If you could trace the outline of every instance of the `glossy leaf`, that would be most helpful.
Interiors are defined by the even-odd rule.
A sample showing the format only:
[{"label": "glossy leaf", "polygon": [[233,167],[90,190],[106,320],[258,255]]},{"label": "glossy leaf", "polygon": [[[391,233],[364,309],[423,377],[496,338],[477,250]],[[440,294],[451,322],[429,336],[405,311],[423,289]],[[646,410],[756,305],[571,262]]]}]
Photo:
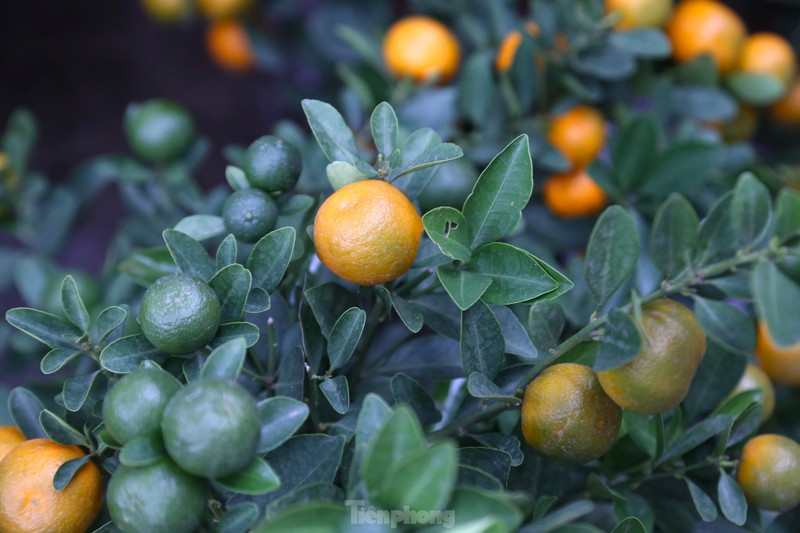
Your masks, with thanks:
[{"label": "glossy leaf", "polygon": [[426,426],[437,422],[441,419],[441,415],[438,410],[434,401],[422,385],[416,380],[404,373],[401,372],[394,375],[391,380],[391,388],[393,397],[396,403],[401,404],[405,404],[411,407],[422,425]]},{"label": "glossy leaf", "polygon": [[102,311],[91,328],[90,333],[90,340],[96,345],[103,343],[114,331],[124,323],[128,316],[128,310],[127,306],[111,306]]},{"label": "glossy leaf", "polygon": [[327,352],[330,363],[330,370],[336,370],[348,363],[361,337],[366,321],[366,311],[356,307],[351,307],[344,312],[336,321],[331,331],[329,339]]},{"label": "glossy leaf", "polygon": [[40,400],[28,389],[21,387],[17,387],[11,390],[8,399],[8,410],[14,424],[23,434],[27,439],[46,438],[47,436],[40,423],[40,414],[44,411],[44,407]]},{"label": "glossy leaf", "polygon": [[221,307],[220,321],[223,323],[241,320],[252,282],[252,277],[249,271],[239,264],[233,264],[220,269],[208,282],[209,286],[215,291]]},{"label": "glossy leaf", "polygon": [[729,304],[722,302],[698,297],[694,297],[694,311],[697,319],[707,334],[716,342],[728,350],[747,354],[752,353],[755,347],[755,330],[752,319],[741,310]]},{"label": "glossy leaf", "polygon": [[90,318],[72,275],[68,275],[64,279],[61,286],[61,304],[67,319],[84,333],[88,332],[90,323]]},{"label": "glossy leaf", "polygon": [[246,466],[241,470],[229,476],[215,480],[217,484],[234,493],[250,495],[261,495],[274,491],[280,487],[281,482],[277,475],[267,462],[260,457],[256,457]]},{"label": "glossy leaf", "polygon": [[258,505],[252,502],[245,502],[233,505],[226,505],[226,509],[217,522],[213,533],[239,533],[243,531],[251,531],[261,515]]},{"label": "glossy leaf", "polygon": [[717,489],[717,494],[722,514],[731,522],[736,525],[741,526],[746,522],[748,506],[743,491],[734,478],[729,475],[724,471],[720,471],[720,477]]},{"label": "glossy leaf", "polygon": [[411,452],[399,460],[391,464],[381,485],[376,501],[392,509],[398,509],[407,506],[415,510],[441,510],[449,500],[455,484],[458,464],[458,450],[451,441],[440,441],[432,446]]},{"label": "glossy leaf", "polygon": [[322,381],[319,385],[321,391],[333,409],[340,414],[345,414],[349,410],[350,404],[350,398],[348,382],[346,376],[336,376],[329,379]]},{"label": "glossy leaf", "polygon": [[201,241],[209,239],[223,235],[226,231],[225,226],[221,217],[213,215],[199,215],[191,215],[184,218],[175,225],[173,229],[189,236],[196,240]]},{"label": "glossy leaf", "polygon": [[706,494],[703,490],[688,478],[683,478],[689,490],[693,502],[698,513],[703,521],[708,522],[712,522],[718,518],[718,511],[716,505],[711,497]]},{"label": "glossy leaf", "polygon": [[733,193],[729,192],[720,197],[700,224],[700,229],[695,250],[696,264],[701,266],[709,264],[734,255],[736,236],[731,230],[731,208]]},{"label": "glossy leaf", "polygon": [[786,347],[792,346],[800,342],[800,330],[797,326],[795,320],[800,314],[800,287],[791,279],[780,271],[774,263],[762,259],[755,267],[751,281],[752,289],[759,318],[765,320],[771,338],[776,345]]},{"label": "glossy leaf", "polygon": [[647,179],[643,181],[638,190],[642,193],[649,196],[660,197],[673,193],[685,193],[702,186],[710,177],[721,161],[723,151],[717,146],[696,141],[689,141],[675,144],[659,155],[652,161],[647,172]]},{"label": "glossy leaf", "polygon": [[613,147],[614,176],[617,184],[621,190],[626,191],[636,187],[647,176],[646,171],[647,167],[655,156],[658,145],[658,127],[654,117],[650,115],[644,115],[635,118],[622,126],[619,137]]},{"label": "glossy leaf", "polygon": [[778,194],[776,200],[776,215],[775,234],[781,241],[785,241],[789,239],[800,235],[800,192],[789,189],[782,189]]},{"label": "glossy leaf", "polygon": [[53,487],[56,491],[60,491],[67,487],[74,477],[80,470],[85,465],[92,459],[89,455],[71,459],[66,461],[60,465],[55,474],[53,480]]},{"label": "glossy leaf", "polygon": [[502,330],[497,320],[489,307],[482,302],[478,302],[462,313],[460,348],[464,372],[468,375],[473,372],[478,372],[491,379],[495,377],[502,367],[504,361],[505,341]]},{"label": "glossy leaf", "polygon": [[118,373],[130,373],[137,369],[143,361],[150,360],[163,361],[165,358],[161,351],[150,343],[142,334],[137,334],[120,338],[105,347],[100,354],[100,363],[103,368],[111,372]]},{"label": "glossy leaf", "polygon": [[281,446],[268,454],[265,458],[282,484],[279,488],[269,493],[261,502],[270,502],[303,486],[320,483],[332,483],[341,464],[345,442],[345,436],[331,436],[320,434],[304,434],[293,437]]},{"label": "glossy leaf", "polygon": [[635,268],[639,255],[639,235],[634,222],[630,215],[622,208],[618,206],[612,206],[605,210],[596,223],[592,231],[587,248],[585,268],[585,276],[588,287],[599,306],[605,303],[608,299],[622,284]]},{"label": "glossy leaf", "polygon": [[167,454],[159,431],[155,431],[147,434],[137,436],[128,441],[120,450],[119,459],[121,464],[131,467],[139,467],[151,465],[163,459]]},{"label": "glossy leaf", "polygon": [[474,250],[483,244],[495,241],[507,235],[516,225],[521,217],[521,211],[527,204],[533,189],[532,166],[528,139],[527,135],[521,135],[514,140],[495,157],[481,174],[470,195],[464,205],[463,213],[470,230],[471,239],[470,248]]},{"label": "glossy leaf", "polygon": [[119,263],[118,270],[131,278],[137,283],[143,286],[149,286],[158,279],[164,276],[180,271],[167,248],[163,247],[157,247],[136,252]]},{"label": "glossy leaf", "polygon": [[236,263],[238,254],[238,245],[235,237],[231,234],[225,237],[218,247],[216,253],[216,267],[218,271],[227,266]]},{"label": "glossy leaf", "polygon": [[732,417],[725,415],[715,415],[689,428],[680,438],[667,448],[655,464],[657,466],[666,462],[671,459],[678,457],[700,445],[725,430],[732,423]]},{"label": "glossy leaf", "polygon": [[547,301],[534,303],[531,307],[528,314],[527,329],[534,345],[540,350],[545,351],[554,347],[558,344],[565,325],[565,317],[563,309],[559,304],[551,301]]},{"label": "glossy leaf", "polygon": [[505,306],[494,305],[490,307],[501,328],[505,342],[505,353],[516,355],[526,360],[533,360],[537,358],[538,353],[531,340],[525,328],[511,309]]},{"label": "glossy leaf", "polygon": [[726,82],[728,87],[736,98],[743,102],[754,105],[764,105],[769,104],[780,98],[786,90],[784,84],[778,77],[768,74],[760,74],[739,72],[735,72],[726,77]]},{"label": "glossy leaf", "polygon": [[82,336],[82,331],[67,321],[55,315],[34,309],[26,308],[15,308],[6,311],[6,321],[11,325],[37,340],[47,345],[52,349],[56,348],[77,349],[75,341]]},{"label": "glossy leaf", "polygon": [[207,344],[213,349],[231,340],[239,337],[243,338],[248,348],[254,346],[258,341],[260,334],[258,327],[249,322],[232,322],[221,324],[214,339]]},{"label": "glossy leaf", "polygon": [[467,261],[471,258],[470,245],[470,232],[466,220],[459,210],[450,207],[444,206],[435,208],[425,214],[422,218],[425,230],[429,237],[439,248],[444,255],[460,261]]},{"label": "glossy leaf", "polygon": [[215,272],[215,264],[200,243],[191,237],[183,233],[170,229],[163,231],[163,238],[172,257],[175,263],[183,273],[208,281],[212,278]]},{"label": "glossy leaf", "polygon": [[275,290],[282,279],[292,257],[295,244],[295,229],[290,227],[284,227],[275,230],[260,239],[251,251],[246,263],[247,268],[252,274],[252,286],[261,288],[270,293]]},{"label": "glossy leaf", "polygon": [[497,385],[484,375],[478,372],[471,372],[467,382],[468,392],[474,397],[484,399],[492,399],[502,401],[508,403],[514,403],[522,400],[506,393]]},{"label": "glossy leaf", "polygon": [[699,233],[699,220],[692,205],[681,195],[673,194],[660,206],[656,214],[651,231],[650,242],[650,254],[653,261],[670,280],[680,273],[690,264],[691,254],[696,245]]},{"label": "glossy leaf", "polygon": [[475,250],[474,254],[467,266],[466,270],[483,276],[491,280],[491,284],[486,288],[481,297],[483,301],[490,304],[507,305],[531,300],[556,289],[558,285],[528,253],[514,246],[504,243],[488,243]]},{"label": "glossy leaf", "polygon": [[445,290],[459,309],[463,311],[468,309],[474,305],[488,288],[493,281],[488,277],[461,269],[454,268],[449,265],[438,267],[436,271],[438,278]]},{"label": "glossy leaf", "polygon": [[264,454],[278,447],[289,439],[303,425],[309,414],[309,407],[304,403],[285,396],[278,396],[262,400],[258,404],[261,426],[261,436],[257,450],[259,454]]},{"label": "glossy leaf", "polygon": [[246,341],[241,336],[228,341],[214,349],[210,354],[203,366],[200,373],[200,378],[205,379],[219,379],[236,380],[241,372],[245,361],[247,346]]},{"label": "glossy leaf", "polygon": [[64,420],[51,411],[45,409],[40,412],[39,417],[39,423],[41,427],[50,439],[61,444],[87,446],[89,445],[84,435],[72,427]]},{"label": "glossy leaf", "polygon": [[620,366],[635,358],[641,349],[642,343],[638,330],[632,319],[625,313],[616,308],[608,313],[608,320],[605,324],[593,367],[596,372],[609,370]]},{"label": "glossy leaf", "polygon": [[736,183],[731,204],[731,220],[733,231],[742,245],[751,245],[757,242],[767,230],[771,217],[771,198],[767,187],[751,173],[747,172],[741,175]]},{"label": "glossy leaf", "polygon": [[69,378],[64,381],[62,396],[64,405],[68,411],[76,412],[80,410],[88,398],[92,388],[100,375],[100,370],[88,374]]},{"label": "glossy leaf", "polygon": [[321,101],[305,99],[301,102],[303,110],[313,134],[322,151],[330,162],[340,160],[353,164],[358,160],[356,143],[352,133],[339,112],[331,105]]},{"label": "glossy leaf", "polygon": [[391,299],[392,305],[398,316],[404,324],[411,332],[415,333],[419,332],[424,324],[424,315],[415,304],[413,304],[400,297],[396,294],[392,294]]},{"label": "glossy leaf", "polygon": [[56,348],[49,351],[42,359],[40,363],[40,368],[43,374],[51,374],[59,370],[71,361],[78,357],[82,352],[74,349],[60,348]]}]

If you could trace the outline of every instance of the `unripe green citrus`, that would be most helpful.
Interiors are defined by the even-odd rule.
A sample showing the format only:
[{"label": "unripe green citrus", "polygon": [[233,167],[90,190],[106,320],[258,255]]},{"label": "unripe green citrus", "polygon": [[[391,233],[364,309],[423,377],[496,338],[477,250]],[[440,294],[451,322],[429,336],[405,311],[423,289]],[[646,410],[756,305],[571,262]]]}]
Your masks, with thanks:
[{"label": "unripe green citrus", "polygon": [[302,168],[302,158],[296,149],[286,142],[276,136],[263,136],[252,143],[248,148],[245,154],[243,169],[251,185],[269,193],[279,193],[292,189],[298,181]]},{"label": "unripe green citrus", "polygon": [[180,383],[170,374],[158,368],[140,368],[125,376],[110,389],[103,403],[103,416],[107,429],[118,443],[123,444],[140,435],[159,430],[162,414],[168,401],[181,387]]},{"label": "unripe green citrus", "polygon": [[226,230],[231,233],[239,240],[246,243],[253,243],[274,229],[278,215],[278,209],[273,199],[266,193],[260,190],[252,188],[237,190],[227,198],[223,206],[222,215]]},{"label": "unripe green citrus", "polygon": [[235,382],[217,379],[209,379],[192,382],[174,395],[165,409],[161,424],[164,443],[168,454],[181,468],[195,475],[212,479],[224,477],[234,473],[248,464],[254,458],[260,437],[260,421],[255,399],[244,389]]},{"label": "unripe green citrus", "polygon": [[186,109],[174,102],[167,100],[156,99],[137,104],[131,104],[126,111],[124,123],[125,132],[129,143],[134,152],[141,158],[154,163],[165,163],[176,159],[185,154],[195,141],[196,135],[194,123]]},{"label": "unripe green citrus", "polygon": [[214,291],[203,281],[183,273],[175,273],[160,278],[149,287],[143,297],[139,314],[139,322],[146,338],[155,346],[166,354],[175,355],[187,354],[203,347],[214,337],[219,325],[221,310],[220,304]]}]

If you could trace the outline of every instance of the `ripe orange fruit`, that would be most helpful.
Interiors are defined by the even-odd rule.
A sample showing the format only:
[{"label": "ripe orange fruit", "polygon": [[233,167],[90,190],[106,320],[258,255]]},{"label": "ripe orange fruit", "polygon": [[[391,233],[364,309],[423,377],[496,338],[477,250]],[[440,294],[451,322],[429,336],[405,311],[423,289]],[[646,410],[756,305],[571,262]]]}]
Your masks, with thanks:
[{"label": "ripe orange fruit", "polygon": [[495,61],[495,66],[498,72],[504,72],[510,69],[512,65],[518,49],[522,43],[523,39],[523,36],[519,31],[515,30],[508,33],[502,42],[498,50]]},{"label": "ripe orange fruit", "polygon": [[793,440],[783,436],[772,434],[763,434],[750,439],[743,448],[736,477],[749,502],[762,509],[776,511],[785,511],[800,503],[800,445]]},{"label": "ripe orange fruit", "polygon": [[387,67],[392,74],[399,78],[407,77],[417,82],[426,82],[434,80],[440,83],[446,83],[457,73],[460,59],[460,46],[456,37],[446,26],[434,19],[424,16],[409,16],[394,23],[389,29],[383,41],[383,55]]},{"label": "ripe orange fruit", "polygon": [[604,390],[616,404],[631,411],[646,414],[662,413],[678,405],[686,395],[706,349],[706,336],[692,311],[678,302],[667,299],[659,299],[642,307],[640,329],[641,349],[634,359],[614,369],[598,372],[598,378]]},{"label": "ripe orange fruit", "polygon": [[740,17],[726,5],[713,0],[680,1],[667,25],[667,32],[672,44],[674,59],[681,63],[688,62],[701,55],[708,54],[713,58],[719,72],[725,75],[736,69],[746,34],[746,28]]},{"label": "ripe orange fruit", "polygon": [[253,0],[197,0],[197,5],[201,13],[206,17],[210,19],[225,19],[237,17],[241,15],[253,5]]},{"label": "ripe orange fruit", "polygon": [[559,461],[580,464],[588,462],[606,453],[616,441],[621,422],[621,410],[604,392],[594,371],[589,367],[572,363],[563,363],[550,366],[544,370],[527,386],[522,403],[521,426],[525,441],[542,456]]},{"label": "ripe orange fruit", "polygon": [[623,30],[646,27],[662,27],[667,21],[672,11],[672,0],[606,0],[605,5],[606,13],[618,12],[620,17],[619,21],[615,24],[616,29]]},{"label": "ripe orange fruit", "polygon": [[364,180],[349,184],[333,193],[321,206],[315,218],[313,239],[319,259],[337,275],[358,285],[374,285],[391,281],[406,272],[414,261],[423,229],[422,221],[414,206],[400,190],[381,180]]},{"label": "ripe orange fruit", "polygon": [[769,107],[770,116],[778,123],[785,126],[795,126],[800,125],[800,80],[795,80],[788,88],[784,96]]},{"label": "ripe orange fruit", "polygon": [[748,363],[743,374],[738,383],[728,396],[725,401],[745,391],[758,390],[762,390],[762,412],[761,421],[764,422],[771,416],[774,411],[776,400],[775,391],[771,381],[765,372],[759,367],[753,364]]},{"label": "ripe orange fruit", "polygon": [[787,347],[778,346],[771,337],[765,321],[759,320],[757,330],[757,339],[755,351],[757,360],[764,371],[772,380],[788,385],[800,385],[800,343]]},{"label": "ripe orange fruit", "polygon": [[562,153],[572,166],[572,170],[585,167],[595,159],[605,144],[606,138],[605,124],[603,116],[597,109],[587,105],[577,105],[553,118],[548,132],[548,141]]},{"label": "ripe orange fruit", "polygon": [[53,478],[59,467],[68,460],[79,458],[85,455],[81,448],[56,443],[48,439],[32,439],[19,444],[10,451],[0,463],[0,531],[7,533],[47,532],[82,533],[88,529],[99,513],[102,501],[102,479],[98,467],[90,461],[77,472],[67,487],[57,492],[53,486]]},{"label": "ripe orange fruit", "polygon": [[607,198],[605,192],[589,175],[584,168],[573,173],[553,175],[544,185],[542,192],[544,201],[551,211],[562,218],[574,218],[590,216],[598,213],[603,210],[607,202]]},{"label": "ripe orange fruit", "polygon": [[25,441],[25,437],[17,427],[13,426],[0,426],[0,461],[2,461],[3,457],[13,448],[18,444]]},{"label": "ripe orange fruit", "polygon": [[255,58],[250,46],[249,38],[245,29],[241,24],[233,21],[225,20],[210,23],[206,32],[206,45],[210,56],[215,63],[228,70],[241,72],[251,70],[255,63]]},{"label": "ripe orange fruit", "polygon": [[739,62],[739,70],[746,73],[767,74],[774,76],[786,86],[790,84],[795,74],[797,58],[790,44],[782,36],[768,32],[759,32],[751,35],[746,38],[743,45]]},{"label": "ripe orange fruit", "polygon": [[155,20],[165,23],[172,23],[189,17],[192,11],[191,0],[141,0],[142,5],[147,14]]}]

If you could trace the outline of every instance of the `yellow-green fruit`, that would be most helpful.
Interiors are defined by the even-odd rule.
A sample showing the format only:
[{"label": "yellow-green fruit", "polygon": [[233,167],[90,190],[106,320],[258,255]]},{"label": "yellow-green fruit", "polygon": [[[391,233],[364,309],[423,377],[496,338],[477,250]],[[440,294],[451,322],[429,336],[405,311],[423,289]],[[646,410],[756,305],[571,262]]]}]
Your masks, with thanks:
[{"label": "yellow-green fruit", "polygon": [[640,329],[641,349],[634,359],[619,367],[598,373],[598,378],[604,390],[619,406],[638,413],[651,414],[662,413],[678,405],[685,397],[706,349],[706,336],[692,311],[681,304],[668,299],[660,299],[642,307]]},{"label": "yellow-green fruit", "polygon": [[736,386],[728,396],[725,401],[745,391],[762,390],[762,412],[761,421],[764,422],[771,416],[774,411],[776,399],[775,392],[773,385],[766,373],[759,367],[753,364],[748,363],[742,376]]},{"label": "yellow-green fruit", "polygon": [[743,449],[737,473],[737,480],[750,503],[762,509],[776,511],[785,511],[800,503],[800,445],[793,440],[783,436],[771,434],[764,434],[753,438],[746,443]]},{"label": "yellow-green fruit", "polygon": [[587,366],[571,363],[562,363],[546,368],[526,388],[522,406],[521,428],[526,442],[542,456],[558,461],[579,464],[585,463],[601,456],[609,450],[616,440],[621,422],[621,410],[603,391],[593,370]]}]

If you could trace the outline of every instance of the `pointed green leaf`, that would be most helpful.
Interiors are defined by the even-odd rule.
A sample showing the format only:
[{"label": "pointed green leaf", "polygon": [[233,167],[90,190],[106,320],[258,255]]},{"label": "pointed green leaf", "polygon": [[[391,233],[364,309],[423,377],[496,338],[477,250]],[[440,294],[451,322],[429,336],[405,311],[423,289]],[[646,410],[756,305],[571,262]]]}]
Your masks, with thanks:
[{"label": "pointed green leaf", "polygon": [[470,395],[477,398],[486,399],[492,399],[509,403],[521,402],[520,399],[506,393],[486,376],[478,372],[472,372],[469,376],[467,386]]},{"label": "pointed green leaf", "polygon": [[379,153],[387,159],[393,151],[397,143],[398,121],[395,113],[391,105],[386,102],[381,102],[374,110],[370,119],[370,126],[375,145]]},{"label": "pointed green leaf", "polygon": [[309,407],[304,403],[285,396],[278,396],[262,400],[258,404],[261,426],[261,437],[257,450],[259,454],[264,454],[278,447],[290,438],[303,425],[309,414]]},{"label": "pointed green leaf", "polygon": [[538,353],[527,332],[515,314],[509,307],[497,305],[492,305],[490,307],[502,330],[505,342],[505,353],[516,355],[521,358],[528,360],[533,360],[537,358]]},{"label": "pointed green leaf", "polygon": [[445,163],[459,158],[463,156],[463,151],[457,145],[449,143],[441,143],[427,150],[411,163],[412,164],[398,173],[394,178],[399,178],[408,174],[421,171],[437,165]]},{"label": "pointed green leaf", "polygon": [[782,189],[778,194],[776,201],[776,214],[775,235],[783,242],[800,235],[800,192],[789,189]]},{"label": "pointed green leaf", "polygon": [[612,156],[614,167],[614,178],[621,190],[626,191],[633,189],[647,176],[646,169],[656,155],[658,144],[658,128],[655,118],[651,115],[643,115],[634,118],[622,127],[613,149]]},{"label": "pointed green leaf", "polygon": [[559,343],[565,324],[565,317],[563,309],[560,304],[550,301],[538,302],[530,306],[527,325],[527,330],[535,347],[543,351],[547,351],[554,347]]},{"label": "pointed green leaf", "polygon": [[483,301],[490,304],[509,305],[531,300],[556,289],[558,285],[528,253],[510,244],[496,242],[486,244],[475,250],[474,255],[466,267],[467,271],[482,275],[490,279],[491,284],[480,297]]},{"label": "pointed green leaf", "polygon": [[605,324],[601,338],[601,343],[596,355],[593,367],[596,372],[604,371],[619,367],[636,357],[641,348],[641,339],[635,324],[627,314],[615,308],[608,315],[608,320]]},{"label": "pointed green leaf", "polygon": [[742,311],[732,305],[719,301],[696,297],[694,299],[694,311],[698,321],[710,338],[725,348],[730,351],[748,354],[752,353],[755,347],[755,330],[752,319]]},{"label": "pointed green leaf", "polygon": [[734,478],[729,475],[724,471],[720,471],[717,494],[722,513],[729,521],[738,526],[743,526],[747,519],[747,512],[748,506],[743,491]]},{"label": "pointed green leaf", "polygon": [[460,348],[464,373],[468,375],[473,372],[478,372],[485,375],[490,379],[494,378],[503,366],[505,342],[502,330],[497,320],[489,307],[482,302],[478,302],[462,313]]},{"label": "pointed green leaf", "polygon": [[670,460],[681,456],[685,453],[694,449],[701,444],[724,431],[732,422],[732,417],[725,415],[714,415],[691,427],[677,440],[666,449],[654,466],[657,466]]},{"label": "pointed green leaf", "polygon": [[68,485],[81,468],[89,462],[91,458],[89,455],[84,456],[71,459],[61,464],[55,474],[53,480],[53,486],[56,491],[60,491],[67,487]]},{"label": "pointed green leaf", "polygon": [[437,276],[442,285],[452,300],[462,311],[470,308],[480,299],[483,294],[492,283],[491,279],[482,275],[451,267],[450,265],[444,265],[436,269]]},{"label": "pointed green leaf", "polygon": [[175,225],[173,229],[188,235],[196,240],[201,241],[220,236],[224,234],[226,230],[222,218],[218,216],[210,215],[191,215],[184,218]]},{"label": "pointed green leaf", "polygon": [[205,281],[211,280],[215,272],[215,264],[200,243],[191,237],[181,232],[170,229],[166,229],[162,235],[170,254],[178,267],[182,272],[199,278]]},{"label": "pointed green leaf", "polygon": [[587,248],[585,270],[585,275],[588,287],[600,307],[618,289],[635,268],[639,255],[639,235],[632,217],[620,206],[611,206],[602,213],[592,231]]},{"label": "pointed green leaf", "polygon": [[492,160],[480,176],[464,206],[463,213],[470,231],[471,239],[470,248],[474,250],[483,244],[495,241],[507,235],[516,225],[521,217],[521,211],[527,204],[533,190],[532,167],[529,144],[527,135],[521,135],[514,140],[499,154]]},{"label": "pointed green leaf", "polygon": [[260,334],[258,327],[251,323],[247,322],[231,322],[229,323],[221,324],[214,339],[208,344],[214,349],[235,338],[240,337],[244,339],[248,348],[254,346],[258,341]]},{"label": "pointed green leaf", "polygon": [[450,499],[455,484],[458,467],[458,450],[451,441],[441,441],[428,448],[415,451],[390,465],[382,484],[376,501],[392,509],[399,509],[407,506],[414,510],[441,510]]},{"label": "pointed green leaf", "polygon": [[688,478],[683,478],[687,486],[696,509],[702,520],[706,522],[712,522],[716,520],[718,516],[718,510],[712,498],[706,494],[703,490]]},{"label": "pointed green leaf", "polygon": [[255,495],[259,495],[274,491],[280,487],[281,482],[277,475],[267,462],[259,457],[257,457],[241,470],[227,477],[215,480],[216,483],[228,490],[240,494]]},{"label": "pointed green leaf", "polygon": [[120,452],[119,457],[120,463],[126,466],[133,467],[147,466],[156,463],[166,456],[166,452],[161,435],[159,431],[155,431],[147,434],[137,436],[125,443]]},{"label": "pointed green leaf", "polygon": [[735,254],[736,235],[731,230],[731,208],[733,193],[729,191],[718,199],[701,223],[697,244],[695,250],[696,264],[700,266],[707,265],[719,260],[731,257]]},{"label": "pointed green leaf", "polygon": [[234,236],[230,234],[220,243],[216,253],[216,267],[218,271],[227,266],[236,263],[238,255],[238,245]]},{"label": "pointed green leaf", "polygon": [[392,410],[389,406],[381,397],[374,393],[368,393],[362,403],[358,416],[355,429],[353,454],[348,477],[347,488],[349,494],[361,479],[361,469],[364,458],[373,441],[378,436],[381,429],[389,418]]},{"label": "pointed green leaf", "polygon": [[783,347],[793,346],[800,343],[800,329],[796,324],[796,317],[800,316],[800,287],[792,280],[781,272],[774,263],[764,260],[757,264],[752,277],[752,290],[760,319],[765,320],[770,336],[776,345]]},{"label": "pointed green leaf", "polygon": [[736,183],[731,204],[731,221],[734,233],[738,238],[740,244],[751,245],[757,242],[767,230],[772,214],[771,198],[767,187],[750,172],[746,172],[741,175]]},{"label": "pointed green leaf", "polygon": [[100,363],[103,368],[111,372],[118,373],[129,373],[135,371],[144,361],[152,359],[160,362],[166,359],[163,353],[149,342],[143,335],[138,334],[120,338],[106,346],[102,351],[100,355]]},{"label": "pointed green leaf", "polygon": [[354,164],[358,159],[358,152],[352,132],[339,112],[331,105],[321,101],[305,99],[301,104],[313,134],[322,151],[330,162],[339,160]]},{"label": "pointed green leaf", "polygon": [[128,317],[128,310],[127,306],[111,306],[102,311],[93,325],[90,334],[90,339],[94,345],[98,345],[104,342],[114,330],[121,326]]},{"label": "pointed green leaf", "polygon": [[61,444],[87,446],[89,445],[84,435],[80,432],[72,427],[65,421],[54,413],[48,410],[42,410],[39,415],[39,423],[41,427],[50,439]]},{"label": "pointed green leaf", "polygon": [[275,290],[282,279],[292,257],[295,244],[295,229],[290,227],[282,227],[271,232],[259,240],[252,250],[247,260],[247,269],[253,274],[252,286],[261,288],[270,293]]},{"label": "pointed green leaf", "polygon": [[425,230],[429,237],[439,248],[444,255],[460,261],[469,261],[471,255],[470,248],[470,232],[465,218],[458,210],[447,206],[435,208],[425,214],[422,218]]},{"label": "pointed green leaf", "polygon": [[28,308],[15,308],[6,311],[6,321],[11,325],[37,340],[52,348],[79,349],[74,342],[82,336],[82,331],[67,321],[55,315],[34,309]]},{"label": "pointed green leaf", "polygon": [[656,214],[651,231],[650,242],[650,252],[652,260],[669,279],[673,278],[687,267],[690,263],[690,255],[696,244],[699,232],[699,220],[692,205],[681,195],[673,194],[660,206]]},{"label": "pointed green leaf", "polygon": [[214,349],[209,356],[202,368],[200,374],[200,379],[219,379],[236,380],[239,376],[243,367],[246,356],[247,347],[246,342],[241,336],[228,341]]},{"label": "pointed green leaf", "polygon": [[338,376],[322,381],[319,385],[321,391],[332,407],[338,414],[345,414],[349,410],[350,402],[349,388],[346,376]]},{"label": "pointed green leaf", "polygon": [[366,321],[366,312],[359,308],[355,307],[351,307],[344,312],[336,321],[331,331],[329,339],[327,352],[330,363],[330,370],[335,370],[345,365],[350,359],[361,337]]},{"label": "pointed green leaf", "polygon": [[412,304],[401,298],[395,293],[391,295],[392,306],[403,323],[411,332],[415,333],[419,332],[424,324],[424,315],[419,309]]},{"label": "pointed green leaf", "polygon": [[67,319],[84,333],[88,332],[90,323],[90,318],[72,275],[67,275],[63,280],[61,287],[61,304]]},{"label": "pointed green leaf", "polygon": [[252,279],[250,271],[238,264],[232,264],[221,269],[209,280],[208,284],[215,292],[221,306],[220,322],[224,323],[241,320],[251,287]]},{"label": "pointed green leaf", "polygon": [[416,380],[404,373],[400,372],[391,377],[391,386],[392,394],[396,403],[402,403],[411,407],[419,419],[421,424],[426,426],[437,422],[442,418],[434,401],[422,385]]}]

